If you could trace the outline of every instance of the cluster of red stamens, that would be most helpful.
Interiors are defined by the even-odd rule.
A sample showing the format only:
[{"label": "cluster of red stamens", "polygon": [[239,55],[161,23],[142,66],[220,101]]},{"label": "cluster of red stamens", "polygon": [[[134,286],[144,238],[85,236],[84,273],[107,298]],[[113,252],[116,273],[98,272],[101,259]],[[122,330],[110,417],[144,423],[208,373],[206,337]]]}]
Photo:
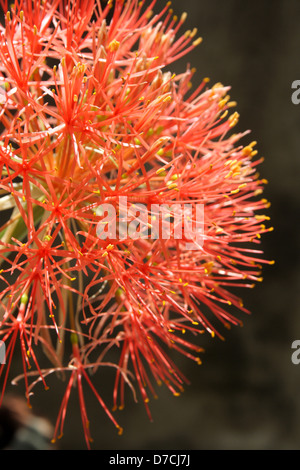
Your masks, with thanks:
[{"label": "cluster of red stamens", "polygon": [[[33,385],[41,379],[47,388],[47,375],[54,371],[69,371],[70,377],[59,413],[54,439],[62,433],[71,387],[77,384],[82,419],[87,445],[91,440],[83,393],[83,380],[87,383],[117,428],[121,429],[92,383],[90,372],[106,364],[116,368],[116,376],[113,394],[114,407],[123,407],[125,384],[135,392],[132,372],[150,417],[148,404],[150,395],[156,396],[155,384],[165,383],[175,396],[182,391],[185,379],[167,353],[170,348],[199,363],[202,349],[187,338],[202,331],[222,337],[222,328],[241,323],[231,311],[235,307],[246,313],[241,299],[230,293],[230,286],[252,287],[261,277],[260,235],[270,230],[262,223],[269,218],[260,212],[270,204],[261,195],[265,181],[259,178],[256,168],[262,159],[256,159],[255,141],[243,147],[239,142],[244,135],[230,133],[238,119],[226,87],[219,83],[209,88],[206,77],[193,92],[191,85],[194,68],[173,76],[168,66],[201,43],[194,30],[178,33],[187,16],[175,17],[168,3],[157,15],[152,12],[156,2],[81,0],[16,0],[12,9],[2,0],[6,23],[0,27],[0,164],[1,168],[0,205],[3,215],[0,231],[1,290],[0,299],[0,339],[6,344],[7,360],[0,368],[2,384],[1,401],[5,391],[17,339],[20,343],[28,404]],[[119,231],[99,237],[99,228],[105,219],[99,208],[108,204],[115,209],[117,228],[121,218],[119,201],[126,198],[132,210],[141,203],[147,208],[187,204],[192,208],[204,207],[202,242],[192,249],[187,248],[188,239],[173,237],[176,216],[169,210],[170,238],[141,236],[141,230],[121,237]],[[40,369],[38,361],[40,348],[52,363],[49,369]],[[63,343],[71,338],[73,358],[65,357]],[[112,348],[119,351],[119,361],[112,365],[108,356]],[[153,219],[146,226],[152,228]]]}]

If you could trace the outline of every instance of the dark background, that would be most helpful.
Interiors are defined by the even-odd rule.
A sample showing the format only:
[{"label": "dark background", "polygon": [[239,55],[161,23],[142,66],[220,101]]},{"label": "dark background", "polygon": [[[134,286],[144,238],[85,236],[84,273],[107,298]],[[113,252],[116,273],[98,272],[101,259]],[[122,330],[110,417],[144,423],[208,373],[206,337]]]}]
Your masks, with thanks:
[{"label": "dark background", "polygon": [[[242,291],[245,305],[253,314],[244,319],[244,327],[230,330],[224,343],[217,339],[203,342],[206,352],[200,367],[178,356],[178,363],[191,382],[180,397],[174,397],[163,388],[159,389],[159,399],[150,403],[154,422],[149,422],[142,403],[135,404],[129,393],[126,408],[115,415],[124,429],[124,436],[119,436],[94,398],[87,395],[94,449],[300,449],[300,367],[291,362],[291,343],[300,337],[299,272],[299,188],[300,108],[291,102],[291,83],[300,78],[300,0],[294,0],[184,0],[173,0],[172,7],[179,17],[184,10],[189,14],[184,29],[197,29],[204,42],[186,57],[169,67],[174,72],[184,71],[187,62],[198,69],[193,81],[195,86],[206,76],[210,77],[212,84],[219,81],[232,87],[230,95],[238,104],[240,119],[235,132],[251,129],[249,140],[257,140],[259,154],[266,158],[260,169],[261,176],[269,180],[264,195],[272,204],[268,212],[275,230],[264,236],[262,246],[268,259],[276,259],[276,264],[263,270],[264,281],[249,291]],[[60,442],[60,449],[85,449],[77,400],[77,391],[73,391],[67,417],[64,437]],[[41,391],[32,398],[34,409],[48,417],[54,424],[64,389],[53,379],[48,392]],[[98,379],[100,392],[110,406],[112,402],[111,376],[104,371]],[[158,1],[157,9],[166,3]]]}]

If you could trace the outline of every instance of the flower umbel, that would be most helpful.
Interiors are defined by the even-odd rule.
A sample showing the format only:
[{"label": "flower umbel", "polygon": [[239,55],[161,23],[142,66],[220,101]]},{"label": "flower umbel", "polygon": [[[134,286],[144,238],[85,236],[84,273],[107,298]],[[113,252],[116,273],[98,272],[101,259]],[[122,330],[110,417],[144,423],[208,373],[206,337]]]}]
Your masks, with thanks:
[{"label": "flower umbel", "polygon": [[[177,396],[187,380],[173,362],[173,350],[200,364],[201,347],[189,339],[202,332],[223,338],[224,328],[242,324],[238,312],[249,313],[240,298],[231,292],[231,286],[251,287],[261,279],[261,263],[265,262],[259,249],[261,235],[273,229],[263,225],[269,218],[261,213],[270,203],[261,197],[265,180],[259,178],[256,168],[261,162],[253,141],[244,146],[240,142],[248,133],[231,133],[239,117],[228,94],[230,88],[218,83],[211,87],[206,77],[194,91],[190,85],[196,70],[188,68],[178,76],[169,71],[170,64],[200,44],[195,30],[180,33],[187,14],[175,17],[169,3],[157,14],[151,12],[157,2],[81,0],[16,0],[13,6],[1,0],[6,22],[0,28],[0,163],[1,167],[0,208],[2,212],[0,253],[2,290],[0,296],[0,339],[7,343],[8,361],[0,366],[1,400],[5,392],[17,339],[20,343],[27,401],[37,381],[42,381],[46,389],[48,375],[55,371],[71,374],[59,413],[55,435],[62,434],[71,388],[76,384],[85,438],[89,447],[91,439],[84,400],[83,381],[87,384],[120,433],[121,428],[104,403],[90,378],[102,366],[113,367],[116,373],[112,394],[114,408],[123,408],[125,386],[131,388],[135,400],[140,393],[150,419],[149,399],[156,396],[156,385],[164,384]],[[188,203],[192,222],[197,206],[204,209],[202,238],[189,250],[186,231],[175,237],[176,229],[185,227],[185,221],[176,218],[174,207]],[[148,235],[155,219],[142,218],[141,206],[167,207],[158,228],[168,221],[169,237]],[[40,350],[50,361],[48,370],[39,366]],[[108,208],[112,208],[116,231],[109,230]],[[125,217],[119,202],[125,200],[131,205]],[[115,364],[110,359],[112,350],[120,354]],[[72,350],[70,358],[64,344],[71,341]],[[134,226],[133,230],[120,233],[120,227]]]}]

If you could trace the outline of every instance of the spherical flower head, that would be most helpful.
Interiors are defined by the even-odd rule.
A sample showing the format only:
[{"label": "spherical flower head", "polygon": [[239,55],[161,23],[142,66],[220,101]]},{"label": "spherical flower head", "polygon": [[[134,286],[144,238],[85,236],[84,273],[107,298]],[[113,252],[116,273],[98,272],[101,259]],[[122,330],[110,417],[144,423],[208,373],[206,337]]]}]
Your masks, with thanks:
[{"label": "spherical flower head", "polygon": [[[251,287],[261,279],[262,254],[258,247],[262,234],[271,230],[263,222],[270,219],[261,212],[270,205],[261,195],[266,181],[260,178],[255,167],[263,160],[257,157],[256,142],[239,143],[249,132],[232,133],[239,117],[229,96],[229,87],[218,83],[210,87],[206,76],[193,88],[194,69],[188,68],[180,74],[172,74],[172,63],[200,44],[196,29],[182,32],[187,13],[175,17],[168,2],[156,15],[152,11],[156,2],[64,0],[16,0],[13,6],[2,0],[6,23],[0,27],[0,137],[1,191],[0,208],[3,213],[0,253],[2,290],[0,296],[0,337],[7,346],[7,362],[1,366],[2,396],[7,385],[16,342],[20,340],[26,394],[29,405],[32,387],[41,380],[47,389],[47,376],[56,371],[71,374],[59,413],[54,439],[62,433],[72,385],[77,385],[81,415],[87,446],[91,440],[84,399],[83,382],[87,384],[116,427],[121,429],[92,383],[88,371],[107,366],[116,370],[113,392],[113,408],[124,408],[125,385],[130,388],[136,400],[141,395],[150,419],[149,396],[156,396],[156,385],[165,384],[174,395],[180,394],[186,379],[174,362],[173,350],[200,364],[201,346],[189,340],[202,332],[222,338],[227,327],[242,324],[241,314],[248,313],[241,299],[231,292],[232,286]],[[51,362],[48,370],[39,368],[40,349]],[[69,358],[64,347],[66,340],[71,342],[72,354]],[[117,362],[111,362],[111,349],[120,353]]]}]

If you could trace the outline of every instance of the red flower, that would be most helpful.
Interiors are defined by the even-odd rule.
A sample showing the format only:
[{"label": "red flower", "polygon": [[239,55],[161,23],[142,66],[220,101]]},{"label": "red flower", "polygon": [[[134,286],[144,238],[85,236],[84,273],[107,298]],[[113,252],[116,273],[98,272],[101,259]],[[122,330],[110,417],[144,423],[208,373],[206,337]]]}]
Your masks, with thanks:
[{"label": "red flower", "polygon": [[[200,364],[202,348],[184,337],[185,332],[223,336],[223,327],[242,324],[236,311],[248,312],[240,299],[230,292],[231,286],[251,287],[261,279],[261,263],[265,262],[258,246],[261,234],[271,230],[262,223],[269,218],[260,212],[270,204],[261,195],[266,180],[260,179],[255,169],[263,159],[256,159],[255,141],[243,147],[238,141],[248,133],[231,134],[239,116],[228,94],[229,88],[219,83],[210,88],[206,77],[193,92],[190,84],[196,70],[189,68],[180,75],[170,75],[170,64],[201,43],[194,30],[178,34],[186,17],[185,12],[178,20],[167,3],[160,13],[152,15],[153,1],[146,5],[136,0],[108,2],[102,7],[100,1],[16,0],[10,11],[6,1],[1,2],[6,14],[0,37],[1,201],[1,208],[8,216],[1,226],[1,282],[0,338],[7,343],[8,363],[1,366],[4,394],[17,337],[20,341],[27,400],[33,385],[54,371],[69,370],[71,374],[59,413],[55,436],[62,431],[72,384],[77,385],[82,419],[87,445],[91,440],[83,395],[83,378],[117,428],[121,429],[108,410],[86,372],[87,368],[97,369],[105,364],[115,367],[114,406],[124,407],[124,386],[128,384],[136,398],[132,373],[149,415],[149,393],[156,397],[155,385],[163,383],[177,396],[187,380],[169,357],[168,350],[177,351]],[[47,371],[38,366],[38,349],[44,351],[53,364]],[[70,363],[64,352],[64,343],[71,334],[73,353]],[[120,355],[117,365],[109,361],[110,349],[119,349]],[[30,385],[29,378],[37,375],[37,379]],[[36,370],[27,371],[32,363]]]}]

